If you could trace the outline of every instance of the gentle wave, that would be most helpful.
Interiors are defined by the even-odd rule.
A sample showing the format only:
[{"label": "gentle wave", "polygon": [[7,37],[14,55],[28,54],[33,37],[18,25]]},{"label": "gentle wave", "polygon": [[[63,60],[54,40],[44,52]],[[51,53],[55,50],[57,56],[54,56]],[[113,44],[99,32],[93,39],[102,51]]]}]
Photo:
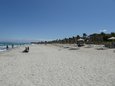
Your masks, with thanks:
[{"label": "gentle wave", "polygon": [[15,48],[23,45],[29,44],[31,43],[17,43],[5,42],[0,42],[0,52],[2,52],[7,50],[6,47],[7,45],[8,47],[8,49],[12,49],[12,44],[14,49]]}]

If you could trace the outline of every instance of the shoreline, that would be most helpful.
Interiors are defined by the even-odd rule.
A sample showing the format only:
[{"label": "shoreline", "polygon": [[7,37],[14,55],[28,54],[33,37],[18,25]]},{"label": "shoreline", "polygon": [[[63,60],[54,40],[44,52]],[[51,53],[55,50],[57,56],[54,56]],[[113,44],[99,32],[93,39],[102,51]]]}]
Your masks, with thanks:
[{"label": "shoreline", "polygon": [[0,54],[1,52],[5,52],[13,50],[17,48],[28,46],[32,45],[30,44],[26,44],[22,45],[14,45],[12,49],[12,46],[10,45],[7,46],[10,48],[6,49],[4,45],[4,48],[0,50]]}]

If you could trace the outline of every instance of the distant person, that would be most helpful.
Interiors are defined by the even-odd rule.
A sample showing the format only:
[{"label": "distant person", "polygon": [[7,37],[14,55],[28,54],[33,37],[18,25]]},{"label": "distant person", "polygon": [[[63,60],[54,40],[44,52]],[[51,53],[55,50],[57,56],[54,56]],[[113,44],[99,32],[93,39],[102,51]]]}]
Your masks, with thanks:
[{"label": "distant person", "polygon": [[6,48],[8,51],[9,48],[7,44]]},{"label": "distant person", "polygon": [[29,51],[29,47],[27,47],[28,52]]},{"label": "distant person", "polygon": [[12,43],[12,48],[14,48],[14,45]]}]

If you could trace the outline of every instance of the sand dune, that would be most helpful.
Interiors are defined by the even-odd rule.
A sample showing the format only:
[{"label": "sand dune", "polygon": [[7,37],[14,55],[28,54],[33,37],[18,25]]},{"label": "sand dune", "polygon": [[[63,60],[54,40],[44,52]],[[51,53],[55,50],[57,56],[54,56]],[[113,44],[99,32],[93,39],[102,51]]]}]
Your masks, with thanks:
[{"label": "sand dune", "polygon": [[81,48],[78,50],[71,50],[56,46],[50,45],[31,45],[30,48],[30,52],[28,53],[22,53],[22,51],[24,48],[25,47],[21,47],[7,52],[1,53],[0,54],[0,86],[115,86],[115,54],[112,49],[102,50],[97,50],[93,48]]}]

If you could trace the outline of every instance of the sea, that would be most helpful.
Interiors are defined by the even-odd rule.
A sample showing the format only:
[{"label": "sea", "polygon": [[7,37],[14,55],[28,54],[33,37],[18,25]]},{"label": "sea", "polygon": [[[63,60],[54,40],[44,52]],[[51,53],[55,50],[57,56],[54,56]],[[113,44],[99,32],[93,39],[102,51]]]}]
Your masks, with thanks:
[{"label": "sea", "polygon": [[20,46],[27,45],[29,44],[30,46],[30,43],[25,43],[21,42],[23,43],[19,42],[0,42],[0,52],[7,51],[6,47],[8,46],[8,50],[12,49],[12,45],[14,49],[15,48]]}]

